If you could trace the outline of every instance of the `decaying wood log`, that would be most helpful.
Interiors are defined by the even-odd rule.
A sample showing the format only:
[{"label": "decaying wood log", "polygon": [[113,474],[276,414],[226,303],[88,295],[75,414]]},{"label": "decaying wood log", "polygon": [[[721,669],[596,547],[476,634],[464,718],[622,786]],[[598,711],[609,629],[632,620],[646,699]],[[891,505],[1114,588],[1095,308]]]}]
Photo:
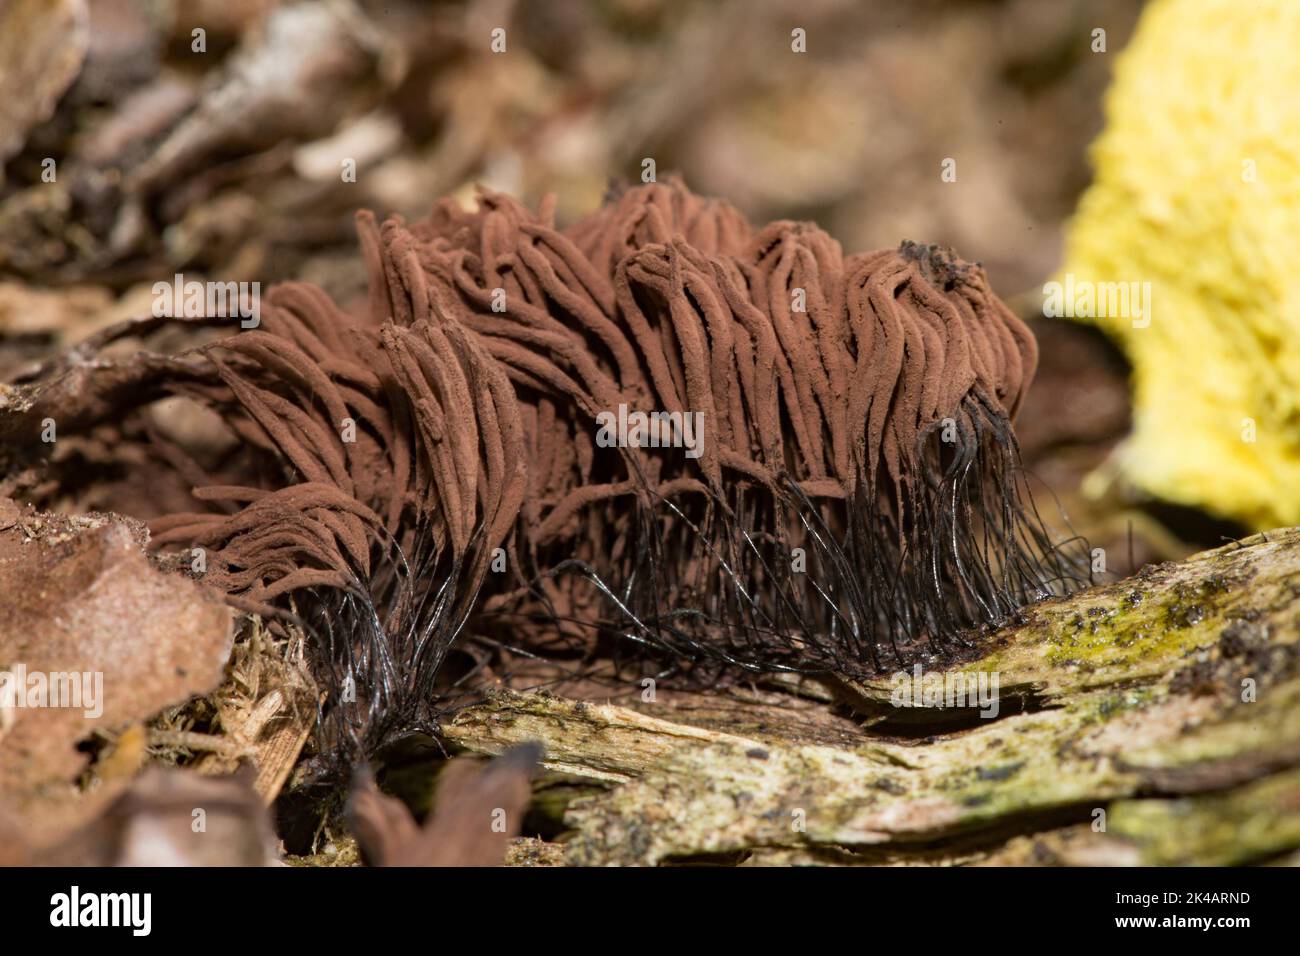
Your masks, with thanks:
[{"label": "decaying wood log", "polygon": [[[1300,841],[1300,528],[1261,534],[1179,563],[1153,566],[1122,582],[1031,607],[1017,624],[988,636],[985,655],[942,673],[901,673],[872,683],[831,687],[840,704],[830,705],[792,694],[661,695],[660,703],[625,707],[503,692],[457,715],[446,727],[447,739],[466,750],[495,754],[526,739],[544,742],[547,768],[589,784],[567,808],[566,861],[581,864],[652,864],[701,859],[773,863],[1228,864],[1282,859]],[[997,686],[996,710],[970,697],[933,706],[896,706],[954,686],[959,673],[968,686]]]}]

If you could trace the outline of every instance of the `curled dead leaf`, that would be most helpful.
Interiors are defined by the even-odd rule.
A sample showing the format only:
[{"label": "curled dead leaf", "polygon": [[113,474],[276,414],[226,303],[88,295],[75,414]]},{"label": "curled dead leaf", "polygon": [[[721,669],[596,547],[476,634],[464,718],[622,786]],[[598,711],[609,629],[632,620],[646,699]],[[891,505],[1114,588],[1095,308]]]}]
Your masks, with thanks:
[{"label": "curled dead leaf", "polygon": [[155,569],[141,550],[148,536],[141,524],[106,513],[78,516],[25,513],[0,532],[0,669],[5,673],[7,733],[0,742],[0,796],[22,800],[46,786],[74,780],[87,759],[75,746],[97,728],[114,728],[147,719],[165,707],[209,691],[219,684],[232,646],[232,611],[199,584]]},{"label": "curled dead leaf", "polygon": [[531,778],[544,750],[536,742],[516,746],[485,765],[474,759],[460,758],[452,761],[442,772],[433,812],[421,829],[404,803],[379,791],[368,769],[359,771],[348,807],[349,819],[365,858],[375,866],[492,866],[504,863],[510,840],[518,836],[531,791]]}]

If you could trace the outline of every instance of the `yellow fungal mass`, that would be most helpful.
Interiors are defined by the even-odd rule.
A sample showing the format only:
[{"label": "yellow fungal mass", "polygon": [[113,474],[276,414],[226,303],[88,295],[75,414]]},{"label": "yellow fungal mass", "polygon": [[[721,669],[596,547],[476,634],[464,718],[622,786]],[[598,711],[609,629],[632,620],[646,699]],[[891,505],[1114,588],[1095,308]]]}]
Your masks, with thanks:
[{"label": "yellow fungal mass", "polygon": [[[1300,524],[1300,0],[1157,0],[1147,7],[1131,45],[1120,55],[1106,103],[1106,129],[1092,148],[1096,179],[1084,195],[1068,235],[1065,268],[1048,290],[1066,313],[1094,321],[1121,343],[1134,367],[1134,428],[1121,453],[1121,467],[1132,483],[1156,496],[1264,528]],[[1143,310],[1142,283],[1148,283],[1150,312]]]}]

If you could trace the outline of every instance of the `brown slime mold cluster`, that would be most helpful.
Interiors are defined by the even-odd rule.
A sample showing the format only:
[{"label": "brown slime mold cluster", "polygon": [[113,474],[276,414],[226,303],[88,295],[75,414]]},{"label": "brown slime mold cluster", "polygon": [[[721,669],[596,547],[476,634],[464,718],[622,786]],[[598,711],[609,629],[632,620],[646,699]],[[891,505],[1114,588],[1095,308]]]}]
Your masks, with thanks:
[{"label": "brown slime mold cluster", "polygon": [[[1087,582],[1082,546],[1054,542],[1033,507],[1011,426],[1037,363],[1033,335],[990,290],[982,270],[934,247],[912,245],[847,257],[829,235],[809,223],[776,222],[756,231],[728,204],[695,196],[677,182],[626,189],[570,229],[556,229],[550,202],[535,213],[506,196],[484,191],[474,212],[445,199],[420,223],[359,217],[361,245],[371,282],[367,317],[348,316],[310,284],[283,284],[266,297],[258,330],[242,331],[175,359],[157,358],[138,400],[182,395],[219,414],[247,454],[220,476],[206,474],[158,435],[147,436],[153,454],[193,485],[194,507],[152,520],[155,546],[206,549],[209,581],[239,606],[273,616],[290,608],[310,630],[343,736],[369,750],[398,733],[436,723],[438,668],[466,627],[547,650],[588,651],[603,641],[668,664],[866,675],[950,654],[1024,604]],[[641,411],[652,427],[606,442],[597,422]],[[350,680],[362,705],[350,713],[337,693]],[[700,423],[688,449],[677,423]]]}]

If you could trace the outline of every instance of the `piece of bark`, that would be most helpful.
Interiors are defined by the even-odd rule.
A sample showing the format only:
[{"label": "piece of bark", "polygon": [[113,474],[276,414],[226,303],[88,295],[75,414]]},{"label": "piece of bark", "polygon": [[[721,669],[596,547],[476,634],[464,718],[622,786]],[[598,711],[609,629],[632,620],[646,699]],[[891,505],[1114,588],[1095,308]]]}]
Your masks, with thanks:
[{"label": "piece of bark", "polygon": [[5,161],[21,149],[31,128],[45,121],[52,115],[61,96],[79,73],[89,44],[88,13],[85,0],[9,0],[0,6],[0,126],[0,183]]},{"label": "piece of bark", "polygon": [[506,865],[524,867],[547,867],[564,865],[564,852],[562,846],[534,838],[521,837],[510,844],[506,857]]},{"label": "piece of bark", "polygon": [[546,768],[601,782],[622,783],[660,764],[685,741],[710,742],[720,736],[713,732],[650,717],[625,708],[569,700],[542,693],[523,695],[497,690],[484,703],[461,711],[444,726],[443,733],[448,742],[481,753],[498,754],[529,739],[546,741]]}]

